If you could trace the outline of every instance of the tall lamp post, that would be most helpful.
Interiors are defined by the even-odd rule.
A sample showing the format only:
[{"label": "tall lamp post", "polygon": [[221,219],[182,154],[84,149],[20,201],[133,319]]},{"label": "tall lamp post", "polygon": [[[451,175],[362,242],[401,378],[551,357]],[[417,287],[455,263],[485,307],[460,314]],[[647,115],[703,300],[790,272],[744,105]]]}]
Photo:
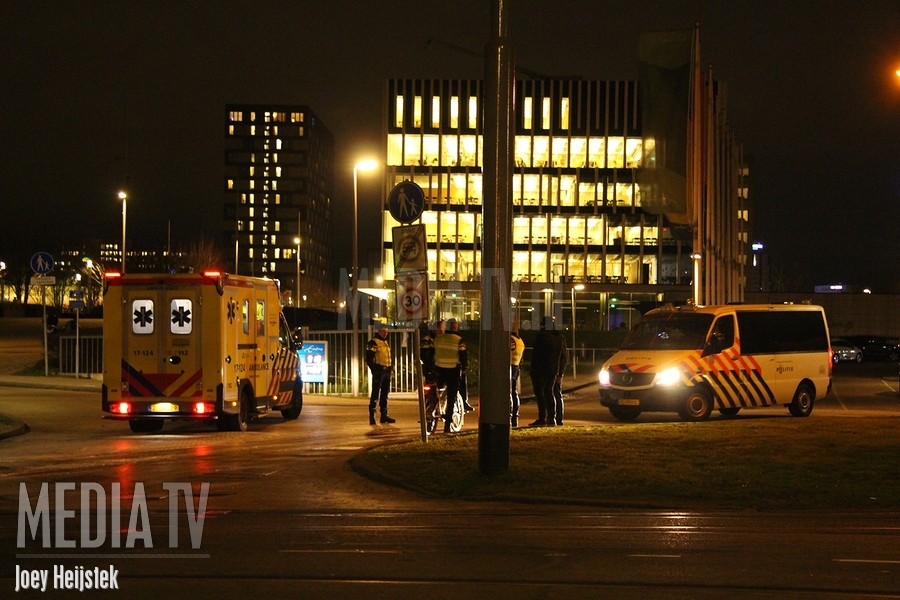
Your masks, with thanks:
[{"label": "tall lamp post", "polygon": [[576,369],[577,360],[576,345],[576,312],[575,293],[584,289],[584,284],[576,284],[571,289],[571,299],[572,321],[572,355],[573,379],[577,376]]},{"label": "tall lamp post", "polygon": [[294,304],[295,306],[299,307],[300,297],[300,241],[301,241],[299,237],[295,237],[294,242],[296,246],[296,277],[295,281],[296,293]]},{"label": "tall lamp post", "polygon": [[351,359],[351,378],[352,394],[355,396],[359,394],[359,348],[358,295],[359,273],[358,240],[358,172],[363,171],[372,171],[379,165],[374,159],[366,159],[355,163],[353,170],[353,192],[354,210],[352,248],[352,270],[351,275],[352,279],[351,318],[352,322]]},{"label": "tall lamp post", "polygon": [[126,232],[127,210],[127,194],[123,191],[118,191],[118,197],[122,203],[122,244],[121,267],[122,272],[124,275],[126,268]]}]

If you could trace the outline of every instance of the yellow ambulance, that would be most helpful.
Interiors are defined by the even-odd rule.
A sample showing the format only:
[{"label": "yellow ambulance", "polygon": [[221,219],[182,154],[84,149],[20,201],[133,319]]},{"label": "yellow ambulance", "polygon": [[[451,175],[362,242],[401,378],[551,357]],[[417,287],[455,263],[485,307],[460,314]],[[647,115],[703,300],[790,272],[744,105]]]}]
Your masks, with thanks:
[{"label": "yellow ambulance", "polygon": [[628,334],[618,351],[603,366],[599,376],[601,404],[619,421],[632,421],[643,412],[674,411],[687,421],[706,420],[715,408],[724,416],[735,416],[741,409],[784,405],[793,416],[809,416],[816,401],[830,393],[832,378],[832,361],[828,327],[823,307],[811,305],[721,305],[700,307],[670,307],[648,311]]},{"label": "yellow ambulance", "polygon": [[107,418],[127,420],[134,433],[158,432],[166,419],[214,420],[220,430],[245,431],[251,418],[278,409],[286,419],[298,419],[302,408],[302,382],[299,375],[298,341],[292,337],[282,312],[278,288],[274,280],[212,272],[197,274],[124,274],[111,272],[106,275],[104,289],[102,410]]}]

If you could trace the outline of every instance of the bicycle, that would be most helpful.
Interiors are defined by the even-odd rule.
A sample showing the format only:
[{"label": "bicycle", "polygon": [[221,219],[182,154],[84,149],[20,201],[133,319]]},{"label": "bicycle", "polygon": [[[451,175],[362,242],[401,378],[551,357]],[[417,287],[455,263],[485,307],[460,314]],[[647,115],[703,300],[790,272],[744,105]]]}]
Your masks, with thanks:
[{"label": "bicycle", "polygon": [[[426,426],[426,433],[430,435],[436,430],[438,423],[443,422],[447,406],[446,387],[440,387],[438,383],[430,380],[425,380],[424,387]],[[453,413],[450,424],[450,431],[455,433],[460,431],[463,427],[465,415],[462,398],[458,393],[453,408]]]}]

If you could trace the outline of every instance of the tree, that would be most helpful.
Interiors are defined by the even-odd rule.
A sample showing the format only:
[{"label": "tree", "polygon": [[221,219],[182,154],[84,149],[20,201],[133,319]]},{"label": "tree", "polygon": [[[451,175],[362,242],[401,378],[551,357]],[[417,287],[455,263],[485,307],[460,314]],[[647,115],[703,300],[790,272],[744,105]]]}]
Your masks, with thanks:
[{"label": "tree", "polygon": [[224,258],[221,251],[211,239],[201,234],[200,238],[190,244],[187,253],[185,257],[188,270],[196,272],[201,272],[208,269],[222,269],[225,264]]}]

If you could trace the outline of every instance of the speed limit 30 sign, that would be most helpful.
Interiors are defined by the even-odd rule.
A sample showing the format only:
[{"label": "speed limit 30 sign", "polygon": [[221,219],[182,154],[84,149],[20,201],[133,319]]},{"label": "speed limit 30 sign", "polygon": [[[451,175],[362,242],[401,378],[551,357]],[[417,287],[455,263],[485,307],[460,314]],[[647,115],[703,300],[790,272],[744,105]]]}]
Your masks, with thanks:
[{"label": "speed limit 30 sign", "polygon": [[396,278],[397,294],[397,317],[399,321],[424,321],[428,319],[428,294],[427,275],[421,272],[411,271],[403,273],[398,273]]}]

